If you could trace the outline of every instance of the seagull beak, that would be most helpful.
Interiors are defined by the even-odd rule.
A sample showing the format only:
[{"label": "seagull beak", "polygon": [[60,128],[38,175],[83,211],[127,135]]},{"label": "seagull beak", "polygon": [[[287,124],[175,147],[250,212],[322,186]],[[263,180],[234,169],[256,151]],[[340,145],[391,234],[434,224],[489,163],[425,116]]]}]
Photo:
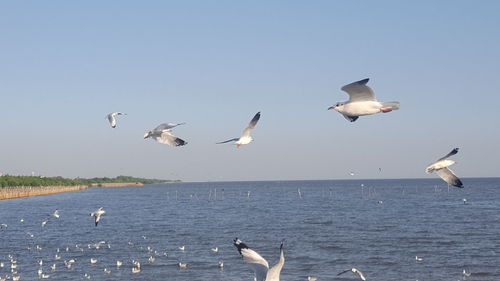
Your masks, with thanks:
[{"label": "seagull beak", "polygon": [[335,106],[332,106],[327,109],[330,110],[331,110],[335,108]]}]

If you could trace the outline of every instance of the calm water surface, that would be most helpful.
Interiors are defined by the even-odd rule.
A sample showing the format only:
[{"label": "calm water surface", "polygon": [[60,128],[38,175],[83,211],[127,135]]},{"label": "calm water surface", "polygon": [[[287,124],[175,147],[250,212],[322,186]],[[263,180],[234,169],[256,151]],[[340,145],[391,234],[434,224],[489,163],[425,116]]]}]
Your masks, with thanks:
[{"label": "calm water surface", "polygon": [[[489,179],[464,179],[465,189],[449,188],[441,180],[378,180],[189,183],[119,188],[94,188],[82,191],[4,201],[0,201],[0,222],[9,226],[0,230],[0,261],[5,264],[0,270],[0,278],[10,275],[9,253],[17,260],[17,271],[23,280],[38,280],[39,259],[43,260],[42,270],[53,280],[85,280],[84,273],[90,274],[92,280],[253,280],[253,274],[249,266],[242,261],[231,241],[237,236],[273,264],[277,263],[280,241],[284,239],[286,261],[280,280],[305,280],[310,275],[322,280],[358,280],[354,274],[335,276],[342,270],[355,267],[364,272],[368,280],[463,280],[462,270],[467,269],[474,274],[466,280],[500,280],[500,178]],[[96,228],[89,213],[102,206],[107,212]],[[142,263],[141,273],[132,274],[132,259]],[[101,241],[107,242],[99,249],[89,249],[88,245]],[[64,267],[64,260],[77,260],[70,271]],[[49,216],[56,208],[60,211],[60,219]],[[188,263],[188,269],[179,270],[178,262]],[[43,229],[40,223],[48,217],[49,221]],[[218,268],[218,261],[224,261],[224,270]],[[117,259],[124,262],[121,268],[116,267]],[[59,247],[61,260],[54,259]],[[153,263],[147,261],[150,256],[157,257]],[[111,269],[111,274],[104,274],[104,268]],[[53,272],[49,267],[55,263],[57,269]],[[94,264],[90,264],[91,257],[99,260]],[[215,247],[220,248],[217,254],[210,250]],[[417,262],[415,256],[423,257],[423,261]],[[463,198],[467,198],[469,203],[463,204]],[[184,253],[177,249],[184,245]]]}]

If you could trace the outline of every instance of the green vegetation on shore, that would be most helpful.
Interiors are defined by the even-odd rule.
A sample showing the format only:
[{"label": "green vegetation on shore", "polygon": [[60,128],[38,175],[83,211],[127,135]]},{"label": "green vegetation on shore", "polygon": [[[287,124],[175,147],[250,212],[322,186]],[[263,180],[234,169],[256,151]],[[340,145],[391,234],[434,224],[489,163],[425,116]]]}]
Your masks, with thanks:
[{"label": "green vegetation on shore", "polygon": [[67,186],[90,185],[97,185],[103,183],[125,183],[136,182],[144,184],[162,183],[169,182],[179,182],[179,180],[169,180],[153,179],[139,178],[127,176],[120,176],[113,178],[104,177],[102,178],[92,178],[88,179],[84,178],[78,178],[72,179],[60,177],[52,177],[30,176],[20,176],[4,175],[0,177],[0,187],[30,186]]}]

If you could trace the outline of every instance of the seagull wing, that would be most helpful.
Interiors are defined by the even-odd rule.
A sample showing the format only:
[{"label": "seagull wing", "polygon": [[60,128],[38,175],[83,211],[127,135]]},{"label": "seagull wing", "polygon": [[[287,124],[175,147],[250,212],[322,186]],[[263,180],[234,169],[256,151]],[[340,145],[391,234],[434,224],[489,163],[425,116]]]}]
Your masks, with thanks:
[{"label": "seagull wing", "polygon": [[452,151],[445,156],[437,160],[437,161],[444,160],[458,153],[459,148],[454,148]]},{"label": "seagull wing", "polygon": [[261,115],[259,111],[252,119],[249,124],[243,132],[242,137],[246,137],[250,136],[251,131],[255,128],[256,125],[259,120]]},{"label": "seagull wing", "polygon": [[250,264],[255,273],[256,281],[262,281],[266,280],[266,276],[269,269],[269,265],[267,261],[255,251],[251,249],[244,243],[237,239],[236,238],[234,244],[237,248],[242,257],[246,262]]},{"label": "seagull wing", "polygon": [[435,171],[438,175],[440,177],[446,182],[450,185],[461,188],[463,188],[463,185],[461,181],[453,172],[453,171],[446,167]]},{"label": "seagull wing", "polygon": [[177,126],[187,124],[185,123],[162,123],[153,130],[154,131],[162,131],[171,129]]},{"label": "seagull wing", "polygon": [[359,276],[361,280],[366,281],[366,279],[363,273],[360,271],[356,269],[356,272]]},{"label": "seagull wing", "polygon": [[240,139],[238,138],[234,138],[232,139],[216,143],[217,144],[221,144],[230,142],[234,141],[238,141]]},{"label": "seagull wing", "polygon": [[278,263],[271,268],[269,270],[267,274],[266,280],[273,281],[275,280],[278,281],[280,280],[280,273],[284,265],[285,261],[283,245],[283,243],[282,241],[280,248],[280,258]]},{"label": "seagull wing", "polygon": [[349,102],[368,101],[375,101],[376,99],[374,93],[372,89],[366,85],[369,80],[368,78],[367,78],[344,86],[340,89],[348,93],[349,97]]},{"label": "seagull wing", "polygon": [[114,113],[111,113],[107,115],[107,118],[112,128],[115,128],[116,126],[116,119]]},{"label": "seagull wing", "polygon": [[343,274],[348,272],[352,272],[352,270],[350,269],[346,269],[348,270],[345,270],[337,274],[337,276],[339,276]]},{"label": "seagull wing", "polygon": [[155,140],[159,142],[159,143],[166,144],[173,146],[182,146],[187,144],[187,142],[171,134],[168,130],[164,130],[162,133],[158,134],[156,134],[153,136]]},{"label": "seagull wing", "polygon": [[344,118],[351,122],[355,122],[359,117],[360,116],[350,116],[343,114],[341,114],[345,117]]}]

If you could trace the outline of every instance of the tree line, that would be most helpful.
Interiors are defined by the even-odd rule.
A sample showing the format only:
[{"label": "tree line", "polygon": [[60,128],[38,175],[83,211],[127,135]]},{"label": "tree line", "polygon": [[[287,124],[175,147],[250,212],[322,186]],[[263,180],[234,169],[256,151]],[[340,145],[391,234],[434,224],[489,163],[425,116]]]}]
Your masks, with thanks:
[{"label": "tree line", "polygon": [[89,185],[97,185],[103,183],[122,183],[137,182],[145,184],[172,182],[178,182],[178,180],[169,180],[153,179],[139,178],[128,176],[118,176],[114,178],[103,177],[99,178],[77,178],[73,179],[60,177],[25,176],[2,175],[4,176],[0,176],[0,187],[29,186],[66,186]]}]

